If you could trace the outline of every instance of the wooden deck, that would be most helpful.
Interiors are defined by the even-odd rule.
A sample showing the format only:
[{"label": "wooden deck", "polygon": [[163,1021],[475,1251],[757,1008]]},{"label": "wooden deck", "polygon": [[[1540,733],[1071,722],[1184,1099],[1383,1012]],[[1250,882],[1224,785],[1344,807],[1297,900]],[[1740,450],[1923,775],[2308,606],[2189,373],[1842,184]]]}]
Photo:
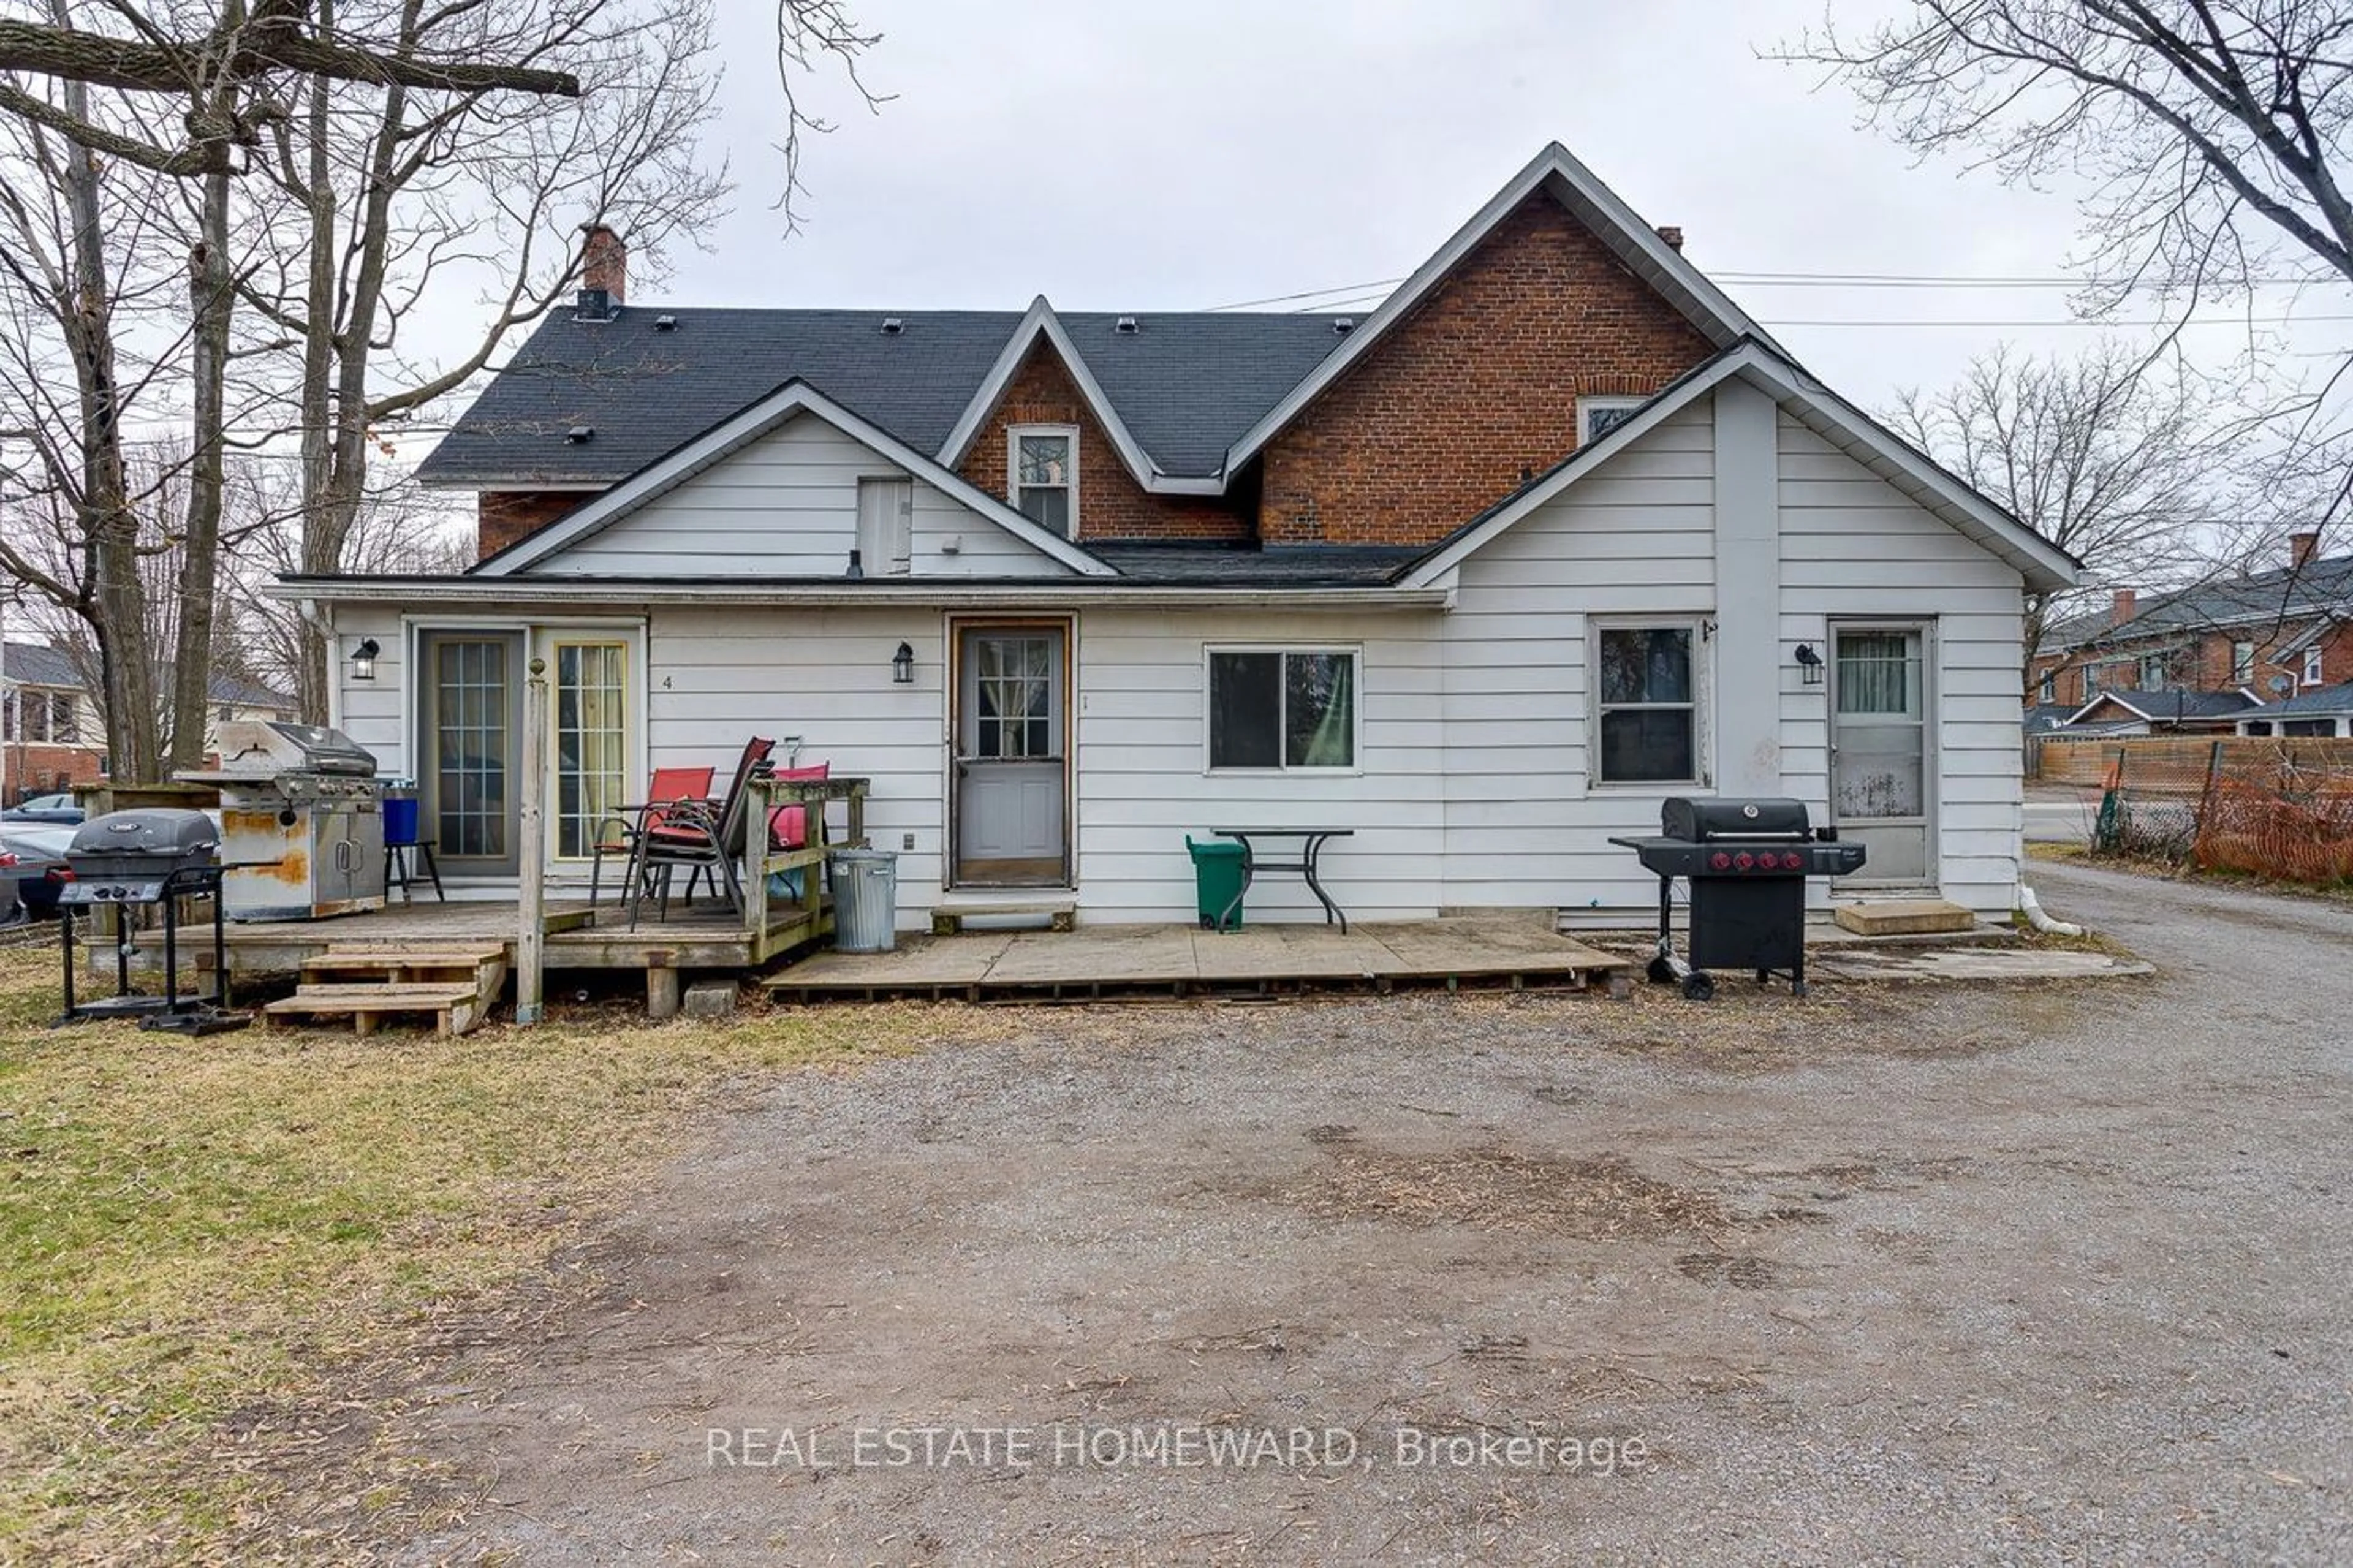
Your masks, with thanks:
[{"label": "wooden deck", "polygon": [[1220,934],[1181,924],[1081,926],[1073,931],[984,931],[948,937],[902,936],[898,951],[879,955],[816,952],[763,982],[778,1001],[873,1000],[898,997],[970,1000],[1081,1000],[1105,996],[1286,994],[1326,990],[1388,991],[1400,986],[1604,987],[1622,995],[1636,966],[1632,961],[1553,933],[1539,921],[1514,916],[1354,924],[1346,935],[1324,925],[1261,925]]},{"label": "wooden deck", "polygon": [[[716,898],[704,897],[690,910],[673,904],[670,920],[658,920],[649,903],[633,931],[617,898],[609,896],[594,910],[584,901],[551,901],[544,917],[546,963],[549,969],[750,969],[807,939],[808,915],[798,903],[773,908],[762,941]],[[511,962],[520,931],[519,905],[513,900],[427,901],[321,920],[229,923],[225,937],[232,973],[291,972],[336,947],[438,949],[454,944],[490,941],[503,944]],[[830,931],[830,901],[822,910],[824,931]]]}]

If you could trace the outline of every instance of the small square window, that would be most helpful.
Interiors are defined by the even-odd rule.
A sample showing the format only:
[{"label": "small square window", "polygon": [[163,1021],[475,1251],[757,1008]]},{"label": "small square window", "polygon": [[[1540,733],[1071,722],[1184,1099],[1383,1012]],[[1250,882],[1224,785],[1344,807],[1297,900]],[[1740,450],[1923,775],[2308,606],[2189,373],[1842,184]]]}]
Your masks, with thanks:
[{"label": "small square window", "polygon": [[1599,439],[1638,413],[1647,399],[1631,396],[1589,396],[1577,399],[1578,443],[1581,447]]},{"label": "small square window", "polygon": [[1302,770],[1348,769],[1356,765],[1357,657],[1351,649],[1211,649],[1208,655],[1209,768]]}]

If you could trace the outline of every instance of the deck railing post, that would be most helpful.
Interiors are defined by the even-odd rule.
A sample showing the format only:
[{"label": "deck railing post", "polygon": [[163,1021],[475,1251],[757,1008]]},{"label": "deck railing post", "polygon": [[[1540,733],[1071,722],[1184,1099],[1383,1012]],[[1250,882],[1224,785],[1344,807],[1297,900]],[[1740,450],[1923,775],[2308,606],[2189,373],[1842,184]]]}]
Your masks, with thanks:
[{"label": "deck railing post", "polygon": [[545,660],[535,657],[529,662],[523,705],[519,810],[519,929],[516,953],[516,1023],[526,1026],[542,1022],[545,923],[544,917],[545,829],[543,808],[547,746],[548,687]]},{"label": "deck railing post", "polygon": [[776,786],[770,780],[755,779],[749,782],[752,809],[746,814],[744,863],[746,879],[744,890],[745,919],[755,960],[765,961],[768,908],[767,852]]}]

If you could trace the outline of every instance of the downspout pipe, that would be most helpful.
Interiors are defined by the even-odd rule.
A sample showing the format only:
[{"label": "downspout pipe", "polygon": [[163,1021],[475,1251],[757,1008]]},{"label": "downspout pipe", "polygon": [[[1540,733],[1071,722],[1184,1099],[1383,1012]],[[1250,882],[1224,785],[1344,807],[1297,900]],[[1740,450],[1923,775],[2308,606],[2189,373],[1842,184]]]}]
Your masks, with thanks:
[{"label": "downspout pipe", "polygon": [[2039,932],[2065,937],[2083,937],[2085,933],[2084,928],[2078,924],[2058,921],[2051,917],[2042,910],[2035,894],[2031,887],[2021,882],[2017,889],[2019,909],[2031,927]]}]

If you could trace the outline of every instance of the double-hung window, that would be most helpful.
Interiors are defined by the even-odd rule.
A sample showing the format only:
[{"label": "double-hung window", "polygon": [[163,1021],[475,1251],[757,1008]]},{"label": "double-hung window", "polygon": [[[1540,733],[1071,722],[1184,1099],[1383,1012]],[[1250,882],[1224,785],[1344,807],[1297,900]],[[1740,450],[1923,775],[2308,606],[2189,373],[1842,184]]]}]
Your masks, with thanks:
[{"label": "double-hung window", "polygon": [[1213,770],[1353,770],[1356,765],[1358,743],[1358,653],[1347,648],[1214,648],[1208,649],[1208,766]]},{"label": "double-hung window", "polygon": [[1063,537],[1076,537],[1079,507],[1077,463],[1078,433],[1075,427],[1064,426],[1016,426],[1008,432],[1009,499],[1016,509],[1046,529]]},{"label": "double-hung window", "polygon": [[2232,644],[2232,665],[2230,679],[2235,683],[2243,683],[2254,678],[2256,644],[2249,640],[2238,640]]},{"label": "double-hung window", "polygon": [[2301,683],[2307,686],[2322,685],[2324,679],[2324,647],[2316,642],[2306,647],[2303,651],[2303,662],[2301,673]]},{"label": "double-hung window", "polygon": [[1699,641],[1694,622],[1604,625],[1598,631],[1598,782],[1602,784],[1663,783],[1697,784],[1703,782],[1699,708]]}]

